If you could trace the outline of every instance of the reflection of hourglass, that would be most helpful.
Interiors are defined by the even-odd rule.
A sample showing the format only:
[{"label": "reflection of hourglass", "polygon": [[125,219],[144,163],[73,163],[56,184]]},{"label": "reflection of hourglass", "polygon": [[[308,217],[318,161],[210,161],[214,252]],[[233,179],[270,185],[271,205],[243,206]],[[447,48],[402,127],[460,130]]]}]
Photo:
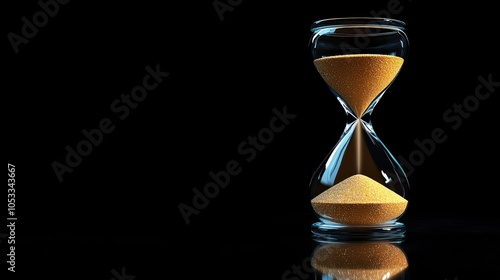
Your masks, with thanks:
[{"label": "reflection of hourglass", "polygon": [[409,183],[403,169],[375,133],[371,120],[371,115],[375,106],[401,69],[408,47],[408,40],[404,32],[404,22],[392,19],[366,18],[336,18],[317,21],[312,26],[311,46],[315,67],[347,113],[347,122],[341,138],[316,171],[311,181],[311,204],[320,221],[313,224],[312,231],[317,235],[341,237],[347,239],[354,237],[377,239],[404,235],[405,225],[398,221],[407,208]]},{"label": "reflection of hourglass", "polygon": [[386,280],[405,279],[409,268],[409,264],[406,255],[403,251],[397,244],[386,242],[372,242],[350,243],[335,242],[320,244],[314,251],[311,260],[311,264],[319,278],[316,279],[382,279]]}]

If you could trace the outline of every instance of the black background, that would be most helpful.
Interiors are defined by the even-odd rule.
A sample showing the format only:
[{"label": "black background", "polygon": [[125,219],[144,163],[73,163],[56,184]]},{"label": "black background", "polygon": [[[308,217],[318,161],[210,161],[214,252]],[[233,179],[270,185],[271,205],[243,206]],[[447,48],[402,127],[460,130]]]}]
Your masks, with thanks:
[{"label": "black background", "polygon": [[[224,14],[222,22],[211,1],[134,2],[105,3],[73,1],[59,7],[59,12],[15,53],[7,35],[10,31],[20,35],[24,16],[30,19],[41,9],[35,0],[4,4],[4,107],[4,149],[7,162],[16,165],[16,208],[17,276],[32,273],[56,278],[109,279],[123,267],[138,279],[169,279],[178,273],[188,280],[198,277],[275,279],[309,256],[314,245],[308,234],[313,218],[309,203],[308,184],[312,174],[340,136],[346,119],[342,109],[314,69],[308,44],[311,23],[322,18],[353,16],[388,16],[405,21],[410,42],[409,55],[398,78],[375,109],[372,122],[380,138],[394,155],[408,159],[419,149],[415,141],[430,138],[434,129],[443,129],[447,138],[417,163],[409,176],[411,188],[410,206],[402,220],[408,225],[408,240],[404,242],[409,259],[412,279],[476,279],[499,271],[492,261],[498,249],[498,198],[495,193],[498,151],[495,133],[498,90],[477,104],[454,130],[442,114],[468,99],[472,103],[479,76],[499,82],[497,10],[485,0],[462,4],[439,4],[430,1],[400,0],[397,13],[387,14],[389,1],[243,1]],[[85,138],[81,131],[95,129],[103,118],[111,118],[115,127],[60,183],[51,165],[56,161],[65,164],[66,146],[74,147]],[[186,225],[178,208],[180,204],[193,205],[193,187],[200,190],[212,180],[208,173],[223,171],[230,160],[239,162],[242,170]],[[142,83],[146,65],[171,74],[122,120],[109,108],[113,101]],[[268,126],[274,110],[296,115],[250,163],[238,150],[238,145]],[[2,241],[2,261],[7,251],[6,242]]]}]

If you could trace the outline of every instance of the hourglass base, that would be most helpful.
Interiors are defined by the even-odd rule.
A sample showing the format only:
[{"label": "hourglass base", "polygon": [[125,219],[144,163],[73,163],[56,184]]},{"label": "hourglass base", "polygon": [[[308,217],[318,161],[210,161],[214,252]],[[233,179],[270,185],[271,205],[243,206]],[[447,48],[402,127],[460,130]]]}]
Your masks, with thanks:
[{"label": "hourglass base", "polygon": [[316,241],[374,241],[378,240],[397,241],[403,241],[405,236],[406,226],[400,222],[395,222],[375,225],[357,226],[344,225],[335,223],[316,222],[312,225],[311,229],[313,237]]}]

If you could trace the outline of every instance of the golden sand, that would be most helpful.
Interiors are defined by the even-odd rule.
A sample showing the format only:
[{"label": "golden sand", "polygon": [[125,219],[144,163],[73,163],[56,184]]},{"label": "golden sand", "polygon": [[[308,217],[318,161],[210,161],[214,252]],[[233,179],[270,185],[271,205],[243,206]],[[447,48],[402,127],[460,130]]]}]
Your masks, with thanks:
[{"label": "golden sand", "polygon": [[406,256],[402,250],[393,244],[387,243],[374,244],[360,243],[346,244],[327,244],[323,245],[314,252],[311,262],[312,266],[321,273],[331,275],[335,279],[394,279],[409,266]]},{"label": "golden sand", "polygon": [[321,76],[330,87],[341,96],[344,101],[349,105],[355,115],[359,117],[363,114],[370,104],[394,79],[402,66],[404,60],[400,57],[390,55],[368,54],[353,54],[349,55],[342,55],[319,58],[314,60],[314,64]]},{"label": "golden sand", "polygon": [[383,223],[397,218],[402,215],[406,208],[408,201],[404,198],[371,178],[361,174],[357,174],[343,180],[320,194],[311,200],[312,206],[316,213],[334,222],[346,224],[361,225],[370,225]]}]

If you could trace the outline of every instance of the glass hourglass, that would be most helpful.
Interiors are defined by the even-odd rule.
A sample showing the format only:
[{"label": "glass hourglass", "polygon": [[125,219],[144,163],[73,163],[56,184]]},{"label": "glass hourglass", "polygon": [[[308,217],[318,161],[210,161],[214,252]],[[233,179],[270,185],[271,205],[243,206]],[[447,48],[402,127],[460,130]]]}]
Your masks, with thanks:
[{"label": "glass hourglass", "polygon": [[312,23],[310,43],[314,66],[342,106],[347,116],[346,126],[339,140],[320,165],[311,179],[311,205],[319,221],[312,224],[312,234],[339,239],[361,238],[376,239],[387,239],[404,235],[406,228],[404,224],[398,221],[407,209],[408,201],[409,182],[402,167],[376,134],[371,119],[374,108],[399,73],[408,50],[408,39],[404,32],[405,22],[388,18],[354,17],[352,18],[335,18],[320,20]]}]

